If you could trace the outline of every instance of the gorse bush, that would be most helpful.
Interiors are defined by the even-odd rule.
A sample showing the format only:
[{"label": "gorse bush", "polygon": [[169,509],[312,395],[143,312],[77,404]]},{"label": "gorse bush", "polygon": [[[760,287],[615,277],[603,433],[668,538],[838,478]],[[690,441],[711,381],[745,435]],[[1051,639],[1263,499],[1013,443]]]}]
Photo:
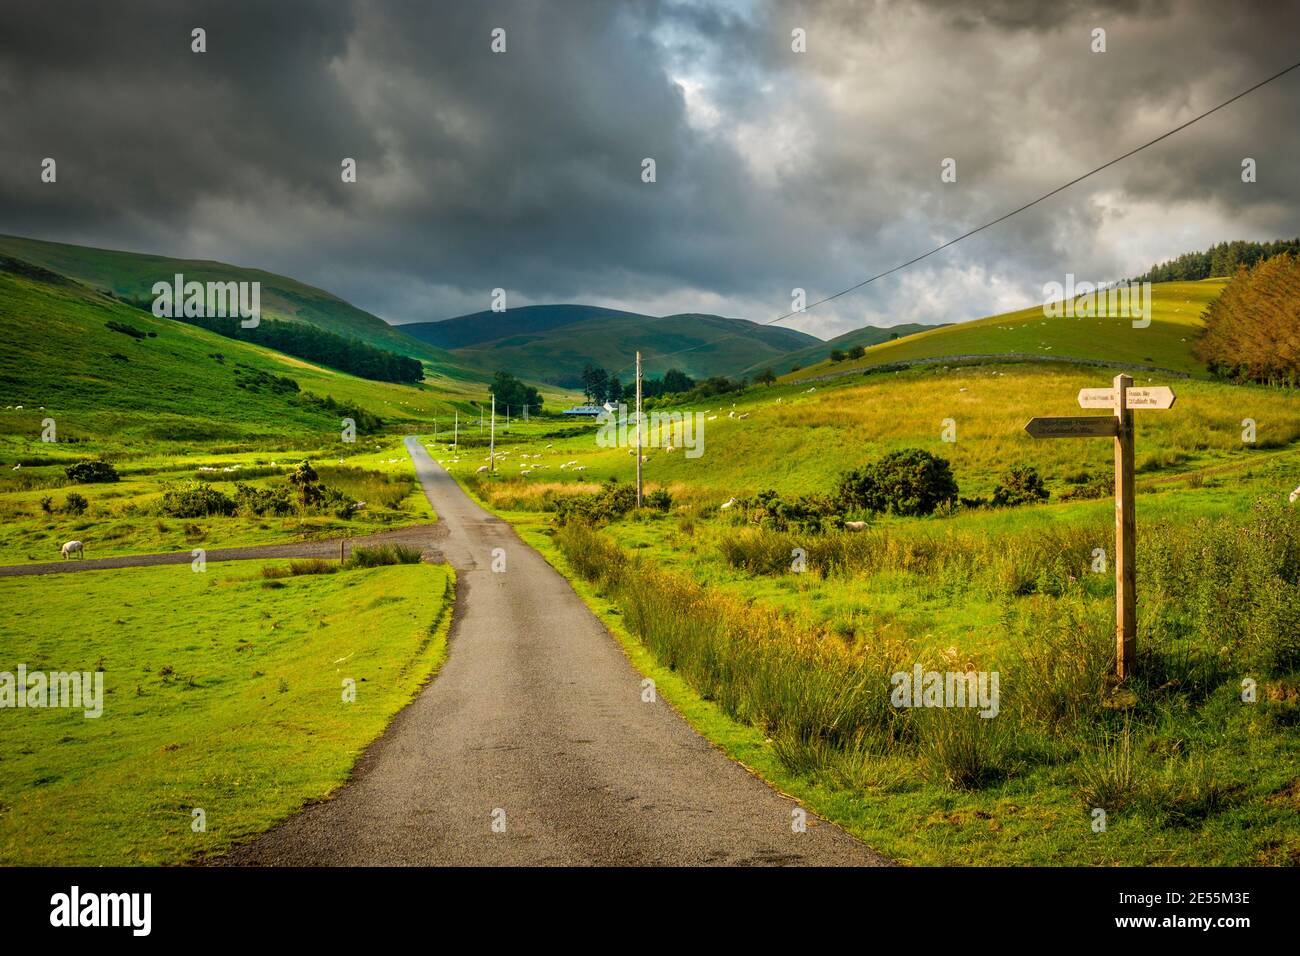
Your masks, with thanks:
[{"label": "gorse bush", "polygon": [[563,526],[576,519],[591,524],[602,524],[625,515],[636,506],[636,492],[634,486],[621,484],[611,478],[598,493],[555,498],[554,503],[556,524]]},{"label": "gorse bush", "polygon": [[114,466],[108,462],[96,460],[75,463],[65,468],[65,473],[68,480],[79,483],[109,483],[119,481],[119,476]]},{"label": "gorse bush", "polygon": [[157,507],[160,514],[178,518],[194,518],[214,516],[230,516],[235,514],[238,509],[237,501],[206,483],[194,481],[177,488],[170,489],[165,492]]},{"label": "gorse bush", "polygon": [[737,520],[779,531],[796,530],[807,532],[820,532],[842,527],[843,521],[836,503],[824,496],[813,494],[782,498],[775,490],[767,490],[737,502]]},{"label": "gorse bush", "polygon": [[838,500],[848,510],[856,509],[908,516],[931,515],[942,505],[955,503],[958,497],[958,487],[949,462],[921,449],[905,449],[888,454],[878,461],[844,473],[839,481]]},{"label": "gorse bush", "polygon": [[1041,502],[1047,499],[1050,495],[1036,469],[1028,465],[1017,465],[1008,470],[999,481],[994,490],[992,504],[996,507],[1004,507]]}]

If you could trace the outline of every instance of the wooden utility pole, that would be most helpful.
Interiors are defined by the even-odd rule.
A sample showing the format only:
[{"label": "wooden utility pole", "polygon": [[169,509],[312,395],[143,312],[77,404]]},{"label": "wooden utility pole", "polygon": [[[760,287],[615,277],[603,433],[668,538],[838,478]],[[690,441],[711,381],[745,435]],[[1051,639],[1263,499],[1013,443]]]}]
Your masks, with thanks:
[{"label": "wooden utility pole", "polygon": [[637,350],[636,357],[636,429],[637,433],[636,440],[636,505],[638,509],[642,506],[642,446],[641,423],[642,389],[641,353]]},{"label": "wooden utility pole", "polygon": [[1115,492],[1116,674],[1121,681],[1134,673],[1136,657],[1136,607],[1134,443],[1134,408],[1169,409],[1177,398],[1169,387],[1134,388],[1131,375],[1116,375],[1111,389],[1081,389],[1077,402],[1084,408],[1110,408],[1115,413],[1110,417],[1087,416],[1073,417],[1033,418],[1024,428],[1034,438],[1095,437],[1112,437],[1114,441]]},{"label": "wooden utility pole", "polygon": [[454,410],[454,436],[453,447],[458,450],[458,410]]},{"label": "wooden utility pole", "polygon": [[495,396],[493,392],[492,397],[491,421],[490,438],[490,472],[495,474]]}]

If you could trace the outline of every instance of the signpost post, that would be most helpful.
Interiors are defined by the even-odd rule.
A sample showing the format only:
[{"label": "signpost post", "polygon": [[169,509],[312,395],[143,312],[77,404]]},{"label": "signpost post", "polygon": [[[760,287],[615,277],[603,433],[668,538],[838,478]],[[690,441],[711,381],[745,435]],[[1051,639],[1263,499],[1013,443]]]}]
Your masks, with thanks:
[{"label": "signpost post", "polygon": [[1175,401],[1175,395],[1169,387],[1133,387],[1131,375],[1116,375],[1111,389],[1082,389],[1077,396],[1081,408],[1108,408],[1114,410],[1114,416],[1032,418],[1024,428],[1033,438],[1110,437],[1114,439],[1116,531],[1115,560],[1116,588],[1116,645],[1117,677],[1122,681],[1134,672],[1136,652],[1136,601],[1133,409],[1169,409]]}]

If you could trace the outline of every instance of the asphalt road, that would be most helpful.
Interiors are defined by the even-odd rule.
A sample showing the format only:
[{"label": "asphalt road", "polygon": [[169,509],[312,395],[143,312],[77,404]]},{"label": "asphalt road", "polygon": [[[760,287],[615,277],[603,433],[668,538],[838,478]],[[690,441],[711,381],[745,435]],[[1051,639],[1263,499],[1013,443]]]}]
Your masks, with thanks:
[{"label": "asphalt road", "polygon": [[[642,677],[561,575],[502,522],[475,504],[413,438],[407,441],[420,480],[439,517],[436,545],[459,573],[448,659],[437,676],[366,752],[349,782],[330,800],[319,802],[214,863],[243,865],[752,865],[757,864],[884,865],[887,861],[833,825],[808,815],[806,832],[793,832],[794,801],[778,794],[699,736],[665,702],[642,702]],[[505,558],[505,571],[493,571],[494,549]]]}]

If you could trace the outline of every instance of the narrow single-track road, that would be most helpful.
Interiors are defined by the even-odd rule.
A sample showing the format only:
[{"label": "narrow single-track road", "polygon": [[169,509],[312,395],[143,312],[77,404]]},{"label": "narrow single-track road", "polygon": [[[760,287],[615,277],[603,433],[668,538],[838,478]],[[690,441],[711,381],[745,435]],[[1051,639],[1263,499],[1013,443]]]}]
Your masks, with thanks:
[{"label": "narrow single-track road", "polygon": [[702,739],[664,701],[643,702],[642,677],[564,578],[505,524],[472,501],[415,439],[407,439],[417,474],[439,517],[437,546],[459,573],[449,656],[440,672],[365,753],[349,782],[331,799],[314,805],[213,863],[245,865],[597,865],[764,864],[879,865],[888,862],[843,831],[809,814],[805,833],[792,828],[796,806]]}]

